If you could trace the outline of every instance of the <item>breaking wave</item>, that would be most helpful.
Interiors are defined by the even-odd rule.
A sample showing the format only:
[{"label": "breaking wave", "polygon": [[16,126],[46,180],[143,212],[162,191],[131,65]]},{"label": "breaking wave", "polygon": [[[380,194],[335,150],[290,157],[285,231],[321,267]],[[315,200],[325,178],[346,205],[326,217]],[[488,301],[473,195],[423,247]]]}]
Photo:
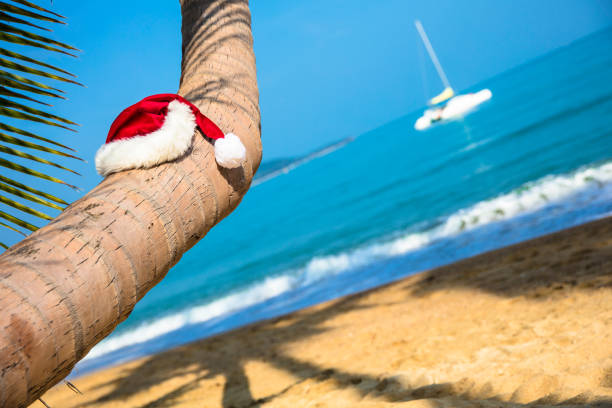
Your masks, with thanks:
[{"label": "breaking wave", "polygon": [[124,333],[105,339],[90,351],[85,359],[92,359],[134,344],[143,343],[165,334],[176,330],[182,327],[199,323],[257,304],[277,296],[291,289],[294,285],[293,279],[289,276],[280,276],[266,279],[262,282],[244,290],[238,291],[210,303],[194,307],[175,314],[164,317],[149,323],[146,323]]},{"label": "breaking wave", "polygon": [[612,161],[598,166],[583,168],[572,173],[547,177],[525,184],[510,192],[457,211],[444,219],[434,227],[420,232],[406,233],[386,241],[367,245],[336,254],[312,258],[304,267],[285,272],[206,304],[192,307],[175,314],[160,318],[152,322],[145,323],[128,331],[109,337],[93,348],[85,359],[93,359],[129,346],[146,342],[184,327],[222,317],[261,303],[285,293],[308,286],[314,283],[350,270],[419,250],[439,240],[452,237],[473,229],[536,211],[549,205],[562,204],[573,195],[580,194],[588,200],[600,196],[603,190],[612,193]]}]

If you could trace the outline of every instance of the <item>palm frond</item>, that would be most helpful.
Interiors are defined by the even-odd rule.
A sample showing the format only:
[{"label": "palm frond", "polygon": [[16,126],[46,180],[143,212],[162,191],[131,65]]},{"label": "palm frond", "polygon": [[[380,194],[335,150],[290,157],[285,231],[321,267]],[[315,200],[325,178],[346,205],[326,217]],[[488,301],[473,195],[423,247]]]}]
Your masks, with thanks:
[{"label": "palm frond", "polygon": [[0,182],[0,190],[7,192],[19,197],[41,205],[44,205],[61,211],[63,208],[58,205],[46,200],[40,198],[11,186]]},{"label": "palm frond", "polygon": [[69,120],[56,115],[51,114],[47,112],[37,109],[29,107],[26,105],[8,100],[8,99],[0,97],[0,106],[10,107],[16,109],[35,115],[65,123],[66,124],[78,126],[78,124]]},{"label": "palm frond", "polygon": [[31,231],[35,231],[39,228],[32,224],[15,217],[0,210],[0,218],[1,218]]},{"label": "palm frond", "polygon": [[4,12],[0,12],[0,20],[26,25],[46,31],[51,31],[50,29],[34,24],[26,20],[24,20],[8,14]]},{"label": "palm frond", "polygon": [[[49,17],[15,6],[9,4],[4,2],[0,2],[0,10],[9,12],[44,21],[58,23],[63,24],[67,24],[63,21],[59,20]],[[28,4],[25,5],[38,10],[42,9],[39,6],[33,7]],[[25,2],[15,1],[22,4],[27,3]]]},{"label": "palm frond", "polygon": [[[69,147],[52,140],[21,129],[15,127],[4,123],[0,122],[0,129],[18,134],[32,138],[52,144],[65,149],[70,150],[74,152],[75,150]],[[72,157],[74,156],[69,156]]]},{"label": "palm frond", "polygon": [[9,32],[20,35],[23,37],[42,42],[44,43],[51,44],[70,50],[81,51],[76,48],[66,44],[50,39],[50,38],[31,33],[25,30],[14,27],[4,23],[0,23],[0,30],[5,32]]},{"label": "palm frond", "polygon": [[0,141],[6,142],[28,148],[46,152],[48,153],[71,158],[83,161],[83,159],[74,155],[60,151],[41,145],[29,142],[0,132]]},{"label": "palm frond", "polygon": [[68,203],[61,199],[50,194],[35,189],[13,180],[4,176],[0,175],[0,181],[2,181],[13,186],[17,187],[21,189],[46,198],[60,204],[68,205]]},{"label": "palm frond", "polygon": [[21,211],[40,218],[48,220],[52,220],[53,218],[46,214],[26,206],[18,202],[8,198],[0,194],[0,202],[8,205]]},{"label": "palm frond", "polygon": [[38,171],[24,166],[10,161],[2,158],[0,158],[0,166],[19,172],[32,176],[40,178],[57,183],[65,185],[74,189],[78,188],[62,180],[57,178]]},{"label": "palm frond", "polygon": [[63,19],[67,19],[64,16],[50,10],[44,8],[26,0],[12,0],[13,2],[21,4],[37,10],[45,12],[56,16]]},{"label": "palm frond", "polygon": [[63,99],[67,99],[63,96],[49,91],[45,91],[38,88],[32,86],[26,85],[22,82],[9,78],[5,76],[0,73],[0,85],[1,85],[15,89],[23,90],[40,95],[58,98]]},{"label": "palm frond", "polygon": [[51,107],[52,105],[48,103],[35,99],[23,94],[11,90],[2,86],[0,86],[0,95],[17,98],[19,99],[23,99],[40,104]]},{"label": "palm frond", "polygon": [[[21,231],[2,222],[0,222],[0,226],[2,226],[20,234],[23,236],[26,236],[26,234],[25,234]],[[6,249],[8,249],[8,247],[1,243],[0,244]]]},{"label": "palm frond", "polygon": [[55,79],[60,81],[72,83],[78,85],[83,86],[82,84],[73,80],[43,71],[25,66],[2,58],[0,58],[0,66],[39,76]]},{"label": "palm frond", "polygon": [[68,52],[55,47],[50,46],[43,43],[41,43],[17,36],[0,31],[0,40],[3,41],[21,45],[31,46],[41,48],[47,50],[56,52],[71,56],[76,57],[75,55]]},{"label": "palm frond", "polygon": [[51,161],[26,153],[16,149],[10,148],[6,146],[0,145],[0,152],[12,155],[41,163],[56,167],[61,169],[72,173],[77,175],[81,175],[79,173],[73,170]]},{"label": "palm frond", "polygon": [[[46,137],[38,134],[41,125],[73,131],[77,123],[47,110],[38,109],[42,106],[52,107],[48,98],[65,99],[64,92],[57,84],[83,85],[75,80],[75,75],[64,69],[48,63],[40,56],[42,52],[58,53],[74,57],[79,50],[73,46],[30,30],[52,31],[47,24],[66,24],[63,16],[27,0],[11,0],[12,4],[6,1],[0,1],[0,41],[7,44],[0,48],[0,134],[0,168],[15,172],[17,180],[1,171],[0,178],[0,204],[11,209],[6,211],[0,211],[0,228],[24,235],[24,231],[34,231],[38,228],[29,219],[50,220],[52,216],[36,207],[62,211],[68,203],[63,199],[42,189],[31,186],[35,179],[43,181],[37,183],[54,183],[76,189],[74,185],[55,176],[53,169],[80,174],[60,161],[51,160],[43,155],[52,155],[60,159],[81,159],[67,151],[75,151],[52,137]],[[38,124],[37,131],[33,132],[27,128],[27,124]],[[0,247],[7,248],[6,241],[3,237]],[[27,166],[29,162],[36,163],[37,167]]]},{"label": "palm frond", "polygon": [[71,131],[75,131],[75,130],[60,124],[32,115],[17,110],[6,108],[0,108],[0,115],[23,120],[27,120],[58,127]]},{"label": "palm frond", "polygon": [[[59,92],[64,93],[64,91],[30,79],[8,72],[0,70],[0,84],[11,87],[16,87],[10,84],[11,81],[15,81],[35,87],[52,90]],[[38,93],[49,96],[62,97],[49,92],[40,92],[35,89],[31,89],[30,92]]]},{"label": "palm frond", "polygon": [[70,76],[75,77],[75,75],[65,70],[60,68],[38,60],[23,55],[16,52],[11,51],[4,48],[0,48],[0,54],[5,56],[10,57],[35,64],[41,66],[52,69]]}]

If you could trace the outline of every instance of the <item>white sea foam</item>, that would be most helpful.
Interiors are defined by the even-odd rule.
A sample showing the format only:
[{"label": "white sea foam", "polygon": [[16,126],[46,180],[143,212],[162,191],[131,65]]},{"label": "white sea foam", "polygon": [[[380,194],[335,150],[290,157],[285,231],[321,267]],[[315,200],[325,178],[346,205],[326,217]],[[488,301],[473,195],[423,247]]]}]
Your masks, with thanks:
[{"label": "white sea foam", "polygon": [[438,234],[442,236],[452,235],[462,231],[493,222],[511,218],[524,213],[534,211],[548,204],[560,201],[582,190],[595,187],[596,188],[612,182],[612,163],[607,163],[600,166],[587,168],[570,174],[545,177],[537,181],[528,183],[516,190],[487,201],[483,201],[469,208],[461,210],[449,217],[441,228]]},{"label": "white sea foam", "polygon": [[364,266],[377,261],[405,254],[423,247],[434,241],[455,235],[491,223],[508,219],[537,210],[548,204],[560,201],[569,196],[590,187],[597,188],[612,182],[612,163],[607,163],[598,167],[584,169],[570,174],[545,177],[535,182],[530,182],[511,192],[458,211],[447,218],[441,225],[426,231],[407,234],[388,242],[370,245],[335,255],[313,258],[305,268],[306,282],[310,283],[325,277],[340,273],[346,270]]},{"label": "white sea foam", "polygon": [[143,324],[126,332],[108,338],[100,343],[91,350],[86,358],[92,359],[122,348],[136,344],[143,343],[160,336],[171,332],[188,325],[200,323],[265,301],[287,291],[296,285],[296,277],[286,276],[280,276],[266,279],[262,282],[209,303],[191,308],[178,313],[161,318],[152,322]]},{"label": "white sea foam", "polygon": [[508,219],[537,210],[548,204],[560,203],[571,195],[592,190],[595,195],[604,187],[609,188],[612,184],[612,162],[595,167],[585,168],[570,174],[545,177],[537,181],[528,183],[513,191],[456,212],[448,217],[442,224],[426,231],[405,234],[386,242],[371,244],[334,255],[315,257],[303,267],[263,281],[214,301],[141,325],[129,331],[108,338],[92,349],[87,358],[94,358],[131,345],[142,343],[185,326],[199,323],[223,316],[260,303],[287,292],[355,268],[363,267],[378,261],[406,254],[424,247],[439,239],[450,237],[481,226]]}]

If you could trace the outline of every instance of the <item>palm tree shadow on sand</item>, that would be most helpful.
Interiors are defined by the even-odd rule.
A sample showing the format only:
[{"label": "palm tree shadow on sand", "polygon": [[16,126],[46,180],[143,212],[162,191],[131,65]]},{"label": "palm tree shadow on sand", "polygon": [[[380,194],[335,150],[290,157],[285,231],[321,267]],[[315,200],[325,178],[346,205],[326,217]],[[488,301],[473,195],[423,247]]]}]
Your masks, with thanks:
[{"label": "palm tree shadow on sand", "polygon": [[[183,347],[152,356],[137,366],[126,370],[120,377],[108,383],[97,385],[98,389],[112,387],[110,391],[93,401],[81,404],[81,407],[94,406],[99,403],[123,401],[156,385],[178,376],[191,376],[192,379],[143,406],[148,407],[170,407],[177,403],[183,395],[200,387],[203,380],[216,381],[216,386],[222,388],[222,407],[227,408],[255,407],[274,400],[305,381],[332,384],[333,390],[349,389],[364,397],[385,402],[401,402],[429,398],[440,406],[445,405],[436,399],[450,399],[458,404],[487,402],[497,407],[556,406],[612,406],[612,399],[580,395],[562,401],[553,395],[525,404],[502,400],[491,393],[491,387],[465,379],[456,383],[431,383],[423,385],[392,376],[373,376],[365,373],[344,371],[335,367],[296,358],[287,353],[287,346],[333,330],[329,323],[334,317],[355,311],[380,306],[368,300],[368,291],[275,319],[238,329],[229,336],[222,335],[202,341],[195,347]],[[612,286],[612,222],[611,218],[485,254],[460,262],[458,267],[442,267],[423,273],[404,287],[408,296],[420,296],[454,287],[462,288],[467,286],[506,297],[525,296],[531,300],[545,300],[561,294],[569,287],[587,291],[596,288]],[[258,399],[254,398],[245,366],[252,362],[261,362],[292,377],[294,381],[283,388]],[[496,271],[493,279],[488,275],[500,262],[508,268]],[[601,384],[605,387],[612,386],[612,367],[604,376],[611,384]]]},{"label": "palm tree shadow on sand", "polygon": [[580,289],[587,290],[612,287],[612,220],[612,216],[575,227],[469,258],[422,273],[418,283],[405,286],[412,296],[423,296],[440,290],[461,288],[474,289],[504,297],[522,296],[534,300],[543,300],[569,289]]},{"label": "palm tree shadow on sand", "polygon": [[[383,402],[403,402],[427,398],[452,398],[459,402],[477,402],[486,401],[500,408],[561,405],[584,406],[612,406],[612,399],[587,400],[582,396],[560,401],[551,396],[526,404],[509,403],[493,396],[486,384],[480,387],[468,381],[411,387],[402,379],[394,377],[374,377],[368,374],[344,371],[297,359],[283,352],[284,345],[319,334],[326,330],[321,327],[326,321],[336,315],[361,308],[360,301],[365,294],[351,296],[313,311],[299,313],[297,319],[292,315],[238,330],[249,334],[248,343],[267,346],[263,352],[261,346],[250,347],[246,343],[236,353],[237,347],[232,347],[232,339],[215,339],[205,340],[200,347],[190,348],[187,356],[183,348],[168,351],[148,359],[135,368],[127,370],[123,376],[109,383],[99,384],[99,388],[113,386],[113,390],[91,402],[81,404],[80,407],[95,406],[100,403],[119,402],[177,376],[193,375],[193,379],[143,406],[147,408],[174,406],[183,395],[198,388],[203,380],[210,380],[220,376],[224,379],[224,385],[219,381],[216,385],[223,387],[222,407],[227,408],[256,407],[272,401],[306,380],[327,384],[332,383],[335,389],[351,389],[363,396]],[[256,399],[252,395],[245,365],[253,361],[262,361],[271,366],[292,375],[296,380],[278,392]]]}]

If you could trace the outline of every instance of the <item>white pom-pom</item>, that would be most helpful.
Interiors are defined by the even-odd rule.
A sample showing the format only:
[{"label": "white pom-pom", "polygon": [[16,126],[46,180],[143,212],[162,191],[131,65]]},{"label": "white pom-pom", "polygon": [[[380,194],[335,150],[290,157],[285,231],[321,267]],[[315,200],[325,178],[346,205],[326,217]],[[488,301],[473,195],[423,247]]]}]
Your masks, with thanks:
[{"label": "white pom-pom", "polygon": [[228,168],[236,168],[241,166],[246,159],[246,150],[240,139],[234,133],[228,133],[224,138],[216,140],[214,145],[215,157],[218,164],[223,167]]}]

